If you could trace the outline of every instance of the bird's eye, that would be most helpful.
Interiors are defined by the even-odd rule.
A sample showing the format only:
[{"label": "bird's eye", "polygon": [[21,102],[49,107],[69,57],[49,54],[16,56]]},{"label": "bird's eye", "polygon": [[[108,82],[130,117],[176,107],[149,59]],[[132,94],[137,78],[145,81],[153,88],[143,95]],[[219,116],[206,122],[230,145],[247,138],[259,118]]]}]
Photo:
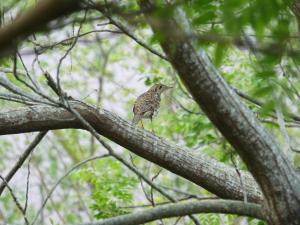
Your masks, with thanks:
[{"label": "bird's eye", "polygon": [[160,84],[159,89],[162,89],[162,86]]}]

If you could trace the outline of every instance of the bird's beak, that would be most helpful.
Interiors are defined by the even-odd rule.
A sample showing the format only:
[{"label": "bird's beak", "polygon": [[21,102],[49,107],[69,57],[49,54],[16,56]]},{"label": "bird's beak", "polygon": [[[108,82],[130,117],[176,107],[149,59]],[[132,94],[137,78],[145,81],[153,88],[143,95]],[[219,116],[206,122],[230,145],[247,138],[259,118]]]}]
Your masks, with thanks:
[{"label": "bird's beak", "polygon": [[166,86],[166,89],[170,89],[174,87],[171,86]]}]

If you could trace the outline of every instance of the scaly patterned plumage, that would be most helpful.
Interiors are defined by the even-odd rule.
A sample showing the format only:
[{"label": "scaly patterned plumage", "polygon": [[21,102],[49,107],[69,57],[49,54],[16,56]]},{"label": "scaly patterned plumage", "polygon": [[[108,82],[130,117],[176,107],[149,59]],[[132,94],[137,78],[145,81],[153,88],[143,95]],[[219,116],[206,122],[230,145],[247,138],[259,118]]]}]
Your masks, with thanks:
[{"label": "scaly patterned plumage", "polygon": [[161,84],[157,84],[153,86],[148,90],[148,91],[139,96],[135,102],[133,109],[134,117],[132,121],[132,122],[136,124],[144,118],[151,119],[158,110],[160,105],[160,97],[162,93],[171,87]]}]

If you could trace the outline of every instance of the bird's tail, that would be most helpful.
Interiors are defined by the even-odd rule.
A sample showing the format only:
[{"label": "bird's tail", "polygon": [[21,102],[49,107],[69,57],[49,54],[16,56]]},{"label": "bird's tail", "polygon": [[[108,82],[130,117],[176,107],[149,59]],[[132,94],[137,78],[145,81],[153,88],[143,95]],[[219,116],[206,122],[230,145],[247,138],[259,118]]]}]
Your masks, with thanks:
[{"label": "bird's tail", "polygon": [[132,121],[132,123],[137,124],[138,124],[139,120],[140,122],[141,117],[138,115],[134,115],[134,117]]}]

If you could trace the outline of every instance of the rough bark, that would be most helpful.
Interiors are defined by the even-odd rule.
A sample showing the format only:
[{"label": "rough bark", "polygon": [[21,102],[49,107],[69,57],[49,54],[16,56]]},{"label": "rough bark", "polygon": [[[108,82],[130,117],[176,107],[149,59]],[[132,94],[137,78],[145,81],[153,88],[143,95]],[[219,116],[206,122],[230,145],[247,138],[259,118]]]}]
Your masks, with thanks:
[{"label": "rough bark", "polygon": [[[170,143],[156,136],[149,132],[135,126],[131,123],[105,110],[97,110],[89,106],[76,102],[72,102],[73,107],[102,135],[142,157],[157,164],[166,169],[187,179],[188,180],[197,184],[220,197],[230,199],[243,199],[243,191],[240,185],[239,177],[233,168],[204,155],[195,157],[189,150]],[[30,107],[22,108],[0,113],[0,135],[21,133],[39,131],[56,129],[75,128],[83,129],[82,125],[74,116],[64,109],[41,105],[36,105]],[[247,173],[243,173],[243,178],[245,181],[245,187],[249,200],[253,202],[260,202],[262,198],[260,192],[253,178]]]},{"label": "rough bark", "polygon": [[251,111],[243,105],[243,104],[214,67],[206,55],[204,51],[197,52],[188,39],[183,37],[188,35],[191,30],[183,12],[178,9],[176,17],[167,19],[161,20],[153,14],[155,6],[152,0],[144,0],[139,2],[143,10],[147,12],[146,17],[154,32],[161,37],[161,45],[168,58],[182,80],[196,101],[212,122],[237,151],[262,189],[268,211],[269,221],[272,224],[300,224],[300,183],[299,178],[289,162],[284,155],[276,142],[269,134]]},{"label": "rough bark", "polygon": [[[273,224],[300,224],[300,186],[299,178],[280,150],[279,146],[264,129],[251,112],[243,106],[239,100],[229,88],[226,83],[213,67],[204,53],[198,54],[189,42],[181,38],[177,39],[173,37],[184,37],[184,28],[189,26],[180,13],[176,20],[165,20],[162,24],[149,20],[155,32],[163,34],[162,46],[180,76],[200,106],[219,130],[236,149],[261,187],[263,191],[269,211],[269,221]],[[242,192],[238,187],[239,183],[233,172],[229,175],[224,172],[217,176],[211,172],[202,173],[208,169],[204,156],[199,162],[204,164],[197,167],[193,165],[185,171],[181,171],[174,164],[179,162],[172,158],[173,154],[166,150],[158,158],[156,146],[152,144],[161,141],[154,137],[150,142],[138,140],[134,141],[125,141],[129,134],[124,134],[117,143],[122,143],[136,153],[161,165],[167,162],[170,170],[189,179],[194,170],[203,174],[193,178],[193,182],[201,184],[212,192],[224,197],[242,196]],[[58,16],[48,17],[51,19],[43,20],[47,17],[40,17],[34,22],[39,24],[32,29],[26,30],[31,27],[27,23],[21,24],[26,21],[26,17],[20,16],[25,19],[11,25],[9,31],[5,27],[0,30],[0,41],[0,50],[2,55],[7,47],[13,45],[21,38],[40,28],[39,27]],[[47,126],[59,129],[63,123],[68,127],[80,127],[79,123],[70,118],[70,115],[64,111],[63,115],[72,121],[57,121],[51,117],[44,125],[41,121],[27,121],[23,130],[32,131],[27,125],[33,123],[39,126],[39,130],[46,130]],[[192,155],[180,152],[178,146],[173,150],[182,157],[185,163],[190,163],[189,159]],[[99,132],[107,131],[107,136],[114,140],[118,140],[109,127],[104,128],[98,127]],[[144,7],[151,12],[153,6],[150,1],[141,1]],[[146,139],[150,136],[146,133],[140,132],[138,137]],[[61,16],[65,13],[61,11],[60,1],[57,9],[60,14],[49,14]],[[168,144],[162,141],[162,149],[169,148]],[[26,115],[35,119],[35,112],[31,112]],[[231,181],[235,179],[234,185],[226,183],[226,179]],[[211,185],[213,179],[217,183],[222,181],[222,184]],[[145,146],[153,147],[144,152],[140,149],[147,150]],[[172,31],[181,34],[172,36]],[[250,191],[255,196],[260,196]],[[17,125],[20,121],[14,121]],[[224,175],[221,181],[218,179]],[[176,161],[172,164],[171,159]],[[198,180],[204,178],[203,182]],[[13,132],[12,128],[7,129]]]},{"label": "rough bark", "polygon": [[192,214],[201,213],[215,213],[232,214],[236,214],[244,216],[248,216],[258,218],[264,220],[261,207],[257,204],[249,203],[246,204],[242,202],[238,201],[226,200],[206,200],[194,202],[192,201],[181,203],[177,203],[160,206],[156,206],[155,208],[137,212],[104,220],[103,221],[81,224],[84,225],[137,225],[142,224],[156,220],[161,219],[174,217],[178,217]]}]

